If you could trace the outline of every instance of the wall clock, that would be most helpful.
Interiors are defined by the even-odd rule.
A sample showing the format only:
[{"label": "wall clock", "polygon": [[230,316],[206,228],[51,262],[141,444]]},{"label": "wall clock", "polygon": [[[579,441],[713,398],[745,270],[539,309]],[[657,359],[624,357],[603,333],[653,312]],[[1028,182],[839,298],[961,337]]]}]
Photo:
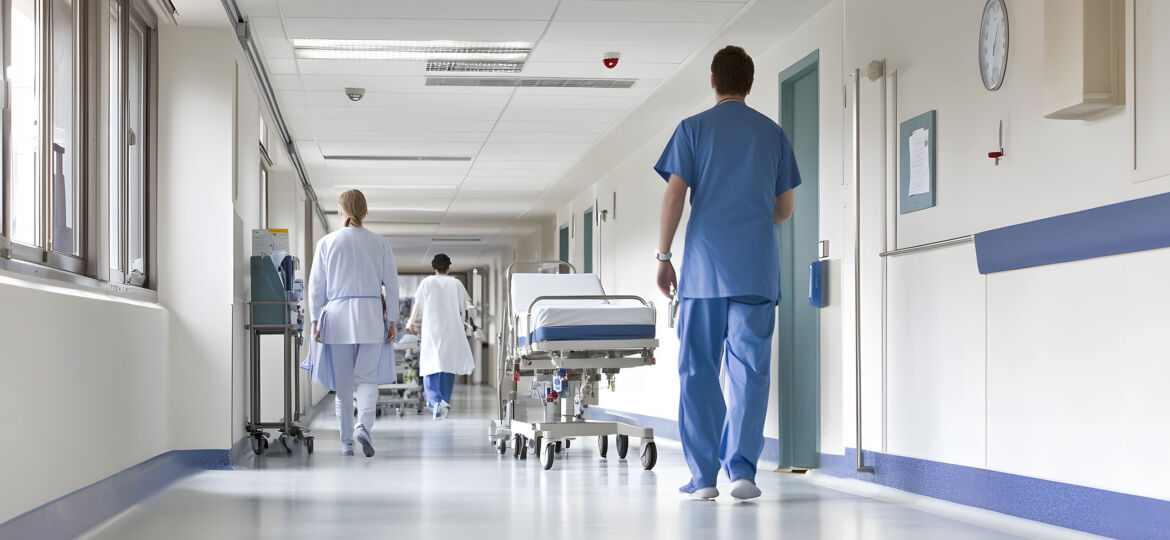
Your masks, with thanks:
[{"label": "wall clock", "polygon": [[983,11],[979,35],[978,55],[981,78],[985,87],[989,90],[998,90],[1002,84],[1007,66],[1009,39],[1009,31],[1007,10],[1004,0],[987,0]]}]

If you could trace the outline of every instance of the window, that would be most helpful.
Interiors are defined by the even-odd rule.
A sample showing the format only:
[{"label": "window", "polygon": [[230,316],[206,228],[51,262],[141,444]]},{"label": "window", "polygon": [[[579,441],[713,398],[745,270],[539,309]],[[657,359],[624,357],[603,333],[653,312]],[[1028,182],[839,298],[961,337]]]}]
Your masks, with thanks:
[{"label": "window", "polygon": [[[9,90],[7,114],[3,115],[3,153],[0,157],[3,202],[0,206],[0,234],[11,243],[11,251],[0,255],[23,263],[2,265],[8,269],[33,268],[27,262],[108,282],[141,286],[147,282],[152,180],[152,104],[155,18],[145,0],[111,0],[107,3],[79,0],[1,0],[3,78]],[[44,274],[68,278],[68,273]],[[100,88],[90,99],[90,88]]]},{"label": "window", "polygon": [[138,2],[112,0],[109,15],[108,89],[106,98],[108,142],[107,163],[108,193],[109,281],[142,287],[148,279],[148,203],[151,137],[149,99],[151,75],[152,28],[140,10],[143,6]]},{"label": "window", "polygon": [[260,197],[260,203],[259,207],[260,213],[259,223],[261,228],[268,228],[268,203],[269,199],[268,186],[268,170],[262,162],[259,172],[260,187],[259,191]]}]

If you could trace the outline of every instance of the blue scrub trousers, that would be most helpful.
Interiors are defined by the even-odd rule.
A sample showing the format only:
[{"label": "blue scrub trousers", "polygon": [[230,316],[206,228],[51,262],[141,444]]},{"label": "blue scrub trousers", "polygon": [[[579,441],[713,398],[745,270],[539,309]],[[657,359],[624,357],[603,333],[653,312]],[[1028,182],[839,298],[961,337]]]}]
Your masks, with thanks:
[{"label": "blue scrub trousers", "polygon": [[[693,486],[698,487],[716,486],[720,462],[731,480],[746,479],[754,481],[758,460],[764,445],[763,431],[769,398],[771,349],[775,320],[775,302],[761,297],[680,299],[679,314],[680,355],[679,360],[680,387],[679,429],[685,457],[692,474]],[[729,390],[730,404],[725,404],[719,380],[721,358],[725,361]]]},{"label": "blue scrub trousers", "polygon": [[440,372],[424,376],[423,384],[428,406],[433,409],[442,402],[446,402],[450,405],[455,379],[455,373]]}]

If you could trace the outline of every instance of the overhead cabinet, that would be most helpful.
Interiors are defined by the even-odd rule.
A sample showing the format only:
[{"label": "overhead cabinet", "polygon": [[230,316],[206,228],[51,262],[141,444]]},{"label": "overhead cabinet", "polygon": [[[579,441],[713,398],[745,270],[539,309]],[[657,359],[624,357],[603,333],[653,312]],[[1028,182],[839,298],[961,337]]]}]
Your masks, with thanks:
[{"label": "overhead cabinet", "polygon": [[1060,119],[1082,119],[1113,107],[1124,105],[1125,99],[1124,69],[1125,65],[1125,0],[1044,0],[1044,113],[1047,118]]}]

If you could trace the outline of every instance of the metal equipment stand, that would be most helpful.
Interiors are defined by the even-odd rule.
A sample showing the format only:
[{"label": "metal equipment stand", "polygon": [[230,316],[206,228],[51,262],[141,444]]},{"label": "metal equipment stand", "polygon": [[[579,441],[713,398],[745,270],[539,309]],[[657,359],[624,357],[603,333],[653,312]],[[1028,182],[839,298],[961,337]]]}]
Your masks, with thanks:
[{"label": "metal equipment stand", "polygon": [[[250,337],[250,358],[249,362],[251,389],[250,396],[250,413],[245,428],[250,433],[252,449],[257,456],[266,452],[269,446],[267,429],[277,429],[281,432],[278,441],[286,454],[291,454],[293,444],[302,443],[310,455],[314,448],[314,438],[307,434],[311,431],[300,423],[304,410],[297,410],[294,416],[294,404],[300,409],[300,382],[295,373],[295,361],[299,359],[303,337],[300,325],[290,322],[289,315],[296,306],[296,302],[255,302],[248,302],[249,322],[246,326]],[[282,335],[284,375],[283,396],[283,417],[281,421],[271,422],[260,422],[261,414],[261,337],[265,335]],[[256,306],[284,306],[285,324],[253,324]]]}]

